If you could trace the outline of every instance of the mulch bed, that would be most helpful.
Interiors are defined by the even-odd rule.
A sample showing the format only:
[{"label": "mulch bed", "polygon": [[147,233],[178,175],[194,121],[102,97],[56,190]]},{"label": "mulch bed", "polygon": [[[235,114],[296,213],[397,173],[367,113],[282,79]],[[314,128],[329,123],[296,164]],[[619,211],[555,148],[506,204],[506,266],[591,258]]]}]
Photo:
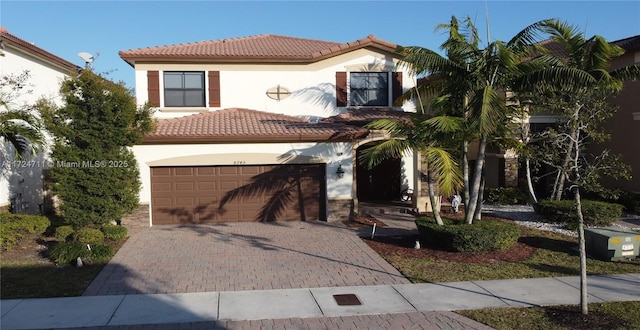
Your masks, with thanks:
[{"label": "mulch bed", "polygon": [[452,252],[425,247],[422,243],[420,249],[414,249],[415,243],[420,237],[416,235],[407,237],[377,237],[373,239],[363,239],[372,249],[382,256],[396,256],[406,258],[428,258],[461,263],[486,263],[517,262],[526,260],[530,258],[536,250],[536,248],[524,243],[518,242],[508,250],[487,252]]},{"label": "mulch bed", "polygon": [[[421,241],[421,249],[415,249],[416,241],[419,240],[419,235],[404,237],[375,237],[373,240],[364,238],[363,239],[372,249],[382,256],[396,256],[406,258],[428,258],[453,262],[464,263],[486,263],[517,262],[529,259],[537,249],[531,240],[537,239],[529,236],[526,243],[518,242],[509,249],[503,251],[481,252],[454,252],[436,249],[428,247]],[[456,213],[442,212],[441,216],[449,218],[464,218],[464,211]],[[483,219],[489,219],[489,217],[483,217]]]},{"label": "mulch bed", "polygon": [[364,228],[369,227],[374,225],[374,222],[377,227],[386,227],[387,225],[383,222],[368,214],[359,214],[352,219],[343,221],[346,226],[352,228]]}]

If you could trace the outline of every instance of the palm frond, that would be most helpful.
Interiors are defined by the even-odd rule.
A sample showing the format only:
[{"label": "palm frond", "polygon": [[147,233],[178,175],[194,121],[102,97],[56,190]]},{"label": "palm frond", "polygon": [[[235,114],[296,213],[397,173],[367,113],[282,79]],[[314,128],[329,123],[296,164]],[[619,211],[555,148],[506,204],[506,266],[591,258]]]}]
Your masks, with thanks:
[{"label": "palm frond", "polygon": [[405,139],[390,139],[368,148],[364,149],[357,161],[364,166],[368,168],[372,168],[378,165],[386,159],[400,158],[415,148],[412,141]]}]

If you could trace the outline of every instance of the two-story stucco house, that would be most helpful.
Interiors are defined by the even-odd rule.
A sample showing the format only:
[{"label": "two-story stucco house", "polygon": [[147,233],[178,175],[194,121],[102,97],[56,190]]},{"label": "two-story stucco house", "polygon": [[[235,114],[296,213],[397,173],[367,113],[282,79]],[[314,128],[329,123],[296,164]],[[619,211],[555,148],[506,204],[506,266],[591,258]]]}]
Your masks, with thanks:
[{"label": "two-story stucco house", "polygon": [[[45,98],[60,104],[62,100],[59,91],[61,82],[73,72],[77,72],[80,67],[8,32],[6,28],[0,28],[0,77],[18,77],[26,72],[28,77],[22,90],[12,93],[10,107],[21,107],[25,105],[33,105],[40,98]],[[43,173],[48,167],[48,162],[45,157],[47,153],[46,147],[41,153],[23,162],[15,162],[13,157],[14,151],[9,144],[0,140],[0,160],[2,172],[0,176],[0,207],[12,206],[14,213],[40,213],[52,206],[46,195],[43,185]],[[11,86],[7,85],[3,88],[3,93],[9,93]],[[0,111],[7,111],[3,107]]]},{"label": "two-story stucco house", "polygon": [[415,85],[415,77],[399,64],[398,45],[371,36],[348,43],[341,43],[273,35],[258,35],[247,37],[126,50],[118,54],[135,69],[137,102],[149,102],[156,107],[157,129],[133,149],[140,167],[142,186],[139,202],[150,205],[150,224],[200,223],[208,222],[295,220],[336,220],[347,216],[357,208],[358,201],[392,200],[400,197],[401,190],[414,186],[414,155],[409,154],[401,159],[391,159],[370,170],[355,161],[362,149],[385,140],[384,134],[361,128],[375,118],[396,117],[416,110],[411,102],[394,107],[394,99]]}]

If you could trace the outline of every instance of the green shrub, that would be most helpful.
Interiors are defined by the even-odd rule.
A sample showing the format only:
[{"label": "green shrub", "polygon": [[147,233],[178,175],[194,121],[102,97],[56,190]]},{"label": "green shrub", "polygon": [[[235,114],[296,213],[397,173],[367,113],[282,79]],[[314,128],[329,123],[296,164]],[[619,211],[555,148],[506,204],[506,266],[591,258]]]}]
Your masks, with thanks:
[{"label": "green shrub", "polygon": [[64,242],[72,238],[74,233],[74,231],[73,227],[68,225],[66,225],[62,226],[56,227],[54,236],[58,242]]},{"label": "green shrub", "polygon": [[87,261],[91,263],[107,263],[112,258],[115,253],[113,248],[111,246],[103,244],[98,244],[94,245],[91,245],[91,249],[87,257]]},{"label": "green shrub", "polygon": [[484,189],[483,197],[487,204],[512,205],[525,205],[529,203],[529,197],[528,192],[524,189],[520,188],[508,187],[489,187]]},{"label": "green shrub", "polygon": [[114,240],[117,241],[124,239],[127,235],[128,232],[126,227],[117,225],[104,225],[102,228],[102,232],[103,232],[106,239]]},{"label": "green shrub", "polygon": [[438,225],[424,217],[415,220],[421,237],[421,241],[427,246],[459,252],[472,252],[495,251],[508,249],[515,244],[520,236],[520,231],[519,226],[513,223],[493,220],[485,220],[479,221],[473,224],[465,224],[461,221],[451,220],[446,220],[444,225]]},{"label": "green shrub", "polygon": [[45,232],[51,223],[48,218],[44,216],[23,214],[17,214],[3,213],[0,217],[0,248],[4,250],[12,248],[18,245],[20,241],[24,239],[27,234],[41,234]]},{"label": "green shrub", "polygon": [[[623,205],[598,201],[582,200],[581,202],[584,221],[585,225],[590,226],[610,226],[622,216]],[[578,221],[575,209],[575,202],[572,200],[542,200],[534,205],[535,212],[542,215],[548,222],[563,223],[570,228],[576,228]]]},{"label": "green shrub", "polygon": [[69,264],[76,261],[78,257],[82,258],[86,258],[90,252],[85,245],[78,242],[58,242],[54,247],[49,254],[49,258],[56,263],[61,265],[65,264]]},{"label": "green shrub", "polygon": [[13,230],[5,229],[5,225],[0,228],[0,248],[3,250],[7,250],[15,247],[27,236],[22,233]]},{"label": "green shrub", "polygon": [[74,235],[74,240],[80,243],[85,244],[91,244],[89,245],[103,243],[105,238],[103,232],[98,229],[86,227],[77,230]]},{"label": "green shrub", "polygon": [[619,198],[618,203],[622,204],[627,212],[635,213],[636,214],[640,214],[640,193],[627,192],[623,192]]}]

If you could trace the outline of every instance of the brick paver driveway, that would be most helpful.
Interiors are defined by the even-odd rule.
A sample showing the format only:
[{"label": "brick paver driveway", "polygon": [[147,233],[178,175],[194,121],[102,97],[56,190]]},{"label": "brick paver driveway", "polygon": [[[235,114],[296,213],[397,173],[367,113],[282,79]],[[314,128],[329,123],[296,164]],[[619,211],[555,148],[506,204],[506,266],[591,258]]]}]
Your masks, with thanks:
[{"label": "brick paver driveway", "polygon": [[142,230],[131,237],[85,291],[84,295],[110,295],[121,294],[201,292],[240,290],[324,287],[410,283],[399,272],[380,257],[359,238],[356,232],[339,223],[311,222],[278,222],[274,223],[231,223],[211,225],[159,226]]}]

